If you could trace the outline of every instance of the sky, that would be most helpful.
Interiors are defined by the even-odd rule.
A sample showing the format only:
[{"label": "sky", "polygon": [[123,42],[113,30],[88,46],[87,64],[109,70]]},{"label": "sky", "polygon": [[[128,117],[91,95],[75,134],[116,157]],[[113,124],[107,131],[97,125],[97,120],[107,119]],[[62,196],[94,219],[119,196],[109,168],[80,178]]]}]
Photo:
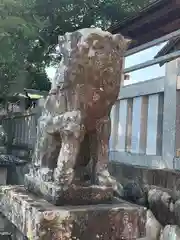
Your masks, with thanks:
[{"label": "sky", "polygon": [[[124,85],[127,85],[143,81],[149,80],[155,78],[160,77],[165,75],[165,68],[164,64],[161,68],[158,64],[150,67],[148,67],[128,74],[130,75],[130,80],[126,81],[125,81]],[[132,55],[125,58],[125,68],[130,67],[137,64],[145,62],[145,61],[153,59],[154,57],[159,51],[166,43],[167,42],[160,44],[157,46],[155,46]],[[54,77],[56,69],[52,67],[50,67],[46,69],[46,70],[49,77],[51,79]]]},{"label": "sky", "polygon": [[[160,67],[159,64],[156,64],[156,65],[139,70],[129,73],[130,77],[130,80],[127,81],[126,80],[124,85],[128,85],[130,84],[144,81],[159,77],[164,76],[165,74],[165,65],[164,65]],[[132,55],[125,58],[125,68],[131,67],[131,66],[142,63],[149,60],[152,60],[156,54],[160,51],[167,42],[160,44],[157,46],[152,47],[137,53]]]}]

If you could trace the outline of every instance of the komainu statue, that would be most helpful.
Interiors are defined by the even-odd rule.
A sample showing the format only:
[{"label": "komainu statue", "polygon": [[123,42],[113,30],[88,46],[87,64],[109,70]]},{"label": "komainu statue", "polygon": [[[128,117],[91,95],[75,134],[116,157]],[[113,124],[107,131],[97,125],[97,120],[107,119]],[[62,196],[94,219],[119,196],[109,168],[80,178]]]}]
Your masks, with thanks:
[{"label": "komainu statue", "polygon": [[122,74],[122,67],[123,57],[130,41],[126,39],[120,34],[113,35],[106,31],[96,28],[88,28],[71,33],[67,33],[59,38],[59,45],[62,56],[62,59],[59,65],[52,83],[52,87],[47,98],[42,116],[39,120],[36,146],[33,159],[32,167],[29,173],[25,177],[25,186],[31,191],[41,194],[48,200],[57,205],[69,203],[74,204],[79,204],[96,203],[111,200],[114,192],[120,193],[120,186],[109,173],[108,168],[108,147],[111,128],[110,113],[113,105],[118,97]]}]

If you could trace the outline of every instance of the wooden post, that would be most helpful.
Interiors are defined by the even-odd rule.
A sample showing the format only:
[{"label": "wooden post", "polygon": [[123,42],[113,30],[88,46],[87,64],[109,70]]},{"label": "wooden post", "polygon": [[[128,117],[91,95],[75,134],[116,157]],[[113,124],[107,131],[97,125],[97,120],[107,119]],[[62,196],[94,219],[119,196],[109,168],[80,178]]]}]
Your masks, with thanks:
[{"label": "wooden post", "polygon": [[162,131],[163,125],[162,127],[163,115],[163,103],[164,99],[163,98],[163,94],[157,93],[159,94],[155,94],[149,95],[148,104],[148,111],[147,116],[148,114],[147,125],[147,137],[146,154],[149,155],[154,155],[161,156],[162,154]]},{"label": "wooden post", "polygon": [[176,87],[177,85],[176,96],[176,129],[175,142],[176,140],[175,145],[175,151],[174,168],[176,169],[180,169],[180,89],[179,91],[180,84],[179,86],[180,78],[180,58],[179,58],[175,61],[177,62],[176,66],[177,64],[177,83]]},{"label": "wooden post", "polygon": [[116,101],[116,102],[113,107],[111,113],[111,130],[110,145],[110,151],[112,152],[116,150],[117,137],[119,118],[119,101]]},{"label": "wooden post", "polygon": [[177,105],[176,107],[177,101],[177,93],[176,89],[177,83],[178,63],[178,59],[177,59],[170,62],[166,63],[166,73],[164,85],[164,104],[163,125],[163,131],[162,152],[162,156],[164,164],[164,166],[170,169],[174,169],[174,161],[176,153],[176,113]]},{"label": "wooden post", "polygon": [[132,121],[132,127],[131,146],[131,153],[138,154],[145,154],[146,150],[146,143],[147,125],[147,118],[148,104],[148,100],[147,96],[139,96],[141,97],[137,97],[133,98],[133,102]]},{"label": "wooden post", "polygon": [[125,74],[124,76],[125,62],[125,58],[123,58],[122,66],[122,70],[121,79],[120,89],[124,86]]}]

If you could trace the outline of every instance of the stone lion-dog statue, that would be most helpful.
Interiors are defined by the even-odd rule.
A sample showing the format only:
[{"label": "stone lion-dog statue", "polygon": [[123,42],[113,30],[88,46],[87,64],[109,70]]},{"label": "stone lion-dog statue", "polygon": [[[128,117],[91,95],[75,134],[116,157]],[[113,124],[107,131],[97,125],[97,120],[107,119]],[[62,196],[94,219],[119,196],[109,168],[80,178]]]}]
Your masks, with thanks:
[{"label": "stone lion-dog statue", "polygon": [[120,193],[121,186],[116,181],[110,174],[108,170],[108,151],[109,139],[111,131],[111,124],[110,115],[111,109],[118,97],[119,93],[122,75],[123,59],[126,50],[131,40],[125,38],[120,34],[113,35],[98,28],[88,28],[69,33],[59,37],[59,48],[62,58],[52,82],[52,87],[47,98],[42,116],[39,120],[38,128],[37,141],[30,171],[25,177],[25,184],[28,189],[34,192],[43,194],[46,199],[58,205],[63,203],[62,199],[67,202],[70,197],[73,202],[78,197],[77,203],[81,204],[83,196],[86,203],[99,202],[106,200],[112,197],[112,192]]}]

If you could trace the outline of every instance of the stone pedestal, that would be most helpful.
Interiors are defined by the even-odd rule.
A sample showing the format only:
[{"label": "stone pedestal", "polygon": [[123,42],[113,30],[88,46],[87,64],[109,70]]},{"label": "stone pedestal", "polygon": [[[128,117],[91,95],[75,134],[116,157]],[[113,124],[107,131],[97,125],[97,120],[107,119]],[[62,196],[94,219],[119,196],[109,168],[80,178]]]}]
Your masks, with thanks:
[{"label": "stone pedestal", "polygon": [[140,238],[145,236],[146,209],[142,207],[125,202],[117,200],[109,204],[90,205],[80,206],[61,206],[57,207],[42,199],[25,191],[24,187],[16,186],[4,186],[0,188],[1,198],[1,211],[28,239],[39,240],[71,240],[75,239],[82,240],[93,240],[97,239],[106,240],[135,239]]},{"label": "stone pedestal", "polygon": [[58,206],[67,205],[79,205],[100,204],[111,203],[113,198],[113,191],[112,187],[108,187],[95,185],[87,186],[79,186],[73,185],[73,184],[66,189],[63,188],[63,186],[59,186],[54,183],[55,182],[50,182],[42,181],[42,179],[35,176],[34,177],[29,174],[28,174],[26,175],[25,176],[25,188],[29,191],[43,197],[46,200],[53,204]]}]

